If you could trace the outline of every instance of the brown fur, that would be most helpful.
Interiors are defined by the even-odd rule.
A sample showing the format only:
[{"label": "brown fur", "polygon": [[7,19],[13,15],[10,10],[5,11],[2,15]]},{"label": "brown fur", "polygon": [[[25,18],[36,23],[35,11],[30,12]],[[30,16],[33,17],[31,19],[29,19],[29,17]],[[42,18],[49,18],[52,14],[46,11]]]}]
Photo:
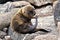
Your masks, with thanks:
[{"label": "brown fur", "polygon": [[30,31],[30,29],[28,28],[32,27],[31,19],[32,19],[35,14],[34,12],[33,14],[34,7],[30,5],[27,5],[27,6],[20,8],[18,11],[13,17],[11,21],[11,26],[13,30],[19,33],[25,33]]}]

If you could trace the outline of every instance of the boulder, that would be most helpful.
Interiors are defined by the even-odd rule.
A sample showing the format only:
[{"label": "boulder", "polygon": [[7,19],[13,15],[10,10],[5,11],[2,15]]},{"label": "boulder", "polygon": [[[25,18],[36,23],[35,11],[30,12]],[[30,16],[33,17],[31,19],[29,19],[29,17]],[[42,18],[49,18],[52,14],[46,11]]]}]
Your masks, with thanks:
[{"label": "boulder", "polygon": [[17,1],[15,2],[8,2],[4,4],[0,4],[0,13],[11,12],[12,9],[15,8],[20,8],[27,5],[30,5],[30,3],[25,1]]},{"label": "boulder", "polygon": [[[51,31],[52,34],[58,34],[57,30],[54,19],[54,16],[48,16],[46,17],[38,17],[37,20],[38,20],[38,24],[36,28],[39,29],[44,29],[48,31]],[[34,25],[35,21],[35,20],[33,19],[31,20]]]},{"label": "boulder", "polygon": [[45,6],[44,8],[44,6],[41,8],[35,9],[36,15],[40,16],[41,17],[49,16],[53,15],[53,8],[50,4],[49,6]]},{"label": "boulder", "polygon": [[3,38],[8,34],[2,31],[0,31],[0,38],[4,39]]},{"label": "boulder", "polygon": [[57,29],[59,34],[58,34],[60,38],[60,22],[57,23],[58,25]]},{"label": "boulder", "polygon": [[55,5],[54,14],[55,20],[60,21],[60,2],[59,0],[56,6]]},{"label": "boulder", "polygon": [[40,35],[38,36],[37,36],[33,39],[31,40],[58,40],[58,37],[55,35]]},{"label": "boulder", "polygon": [[0,30],[3,30],[3,28],[8,27],[10,23],[10,21],[12,17],[17,11],[18,9],[15,10],[14,8],[15,11],[12,10],[11,12],[5,12],[7,13],[0,14]]},{"label": "boulder", "polygon": [[27,1],[36,6],[39,6],[44,5],[50,3],[52,3],[56,0],[12,0],[15,1]]}]

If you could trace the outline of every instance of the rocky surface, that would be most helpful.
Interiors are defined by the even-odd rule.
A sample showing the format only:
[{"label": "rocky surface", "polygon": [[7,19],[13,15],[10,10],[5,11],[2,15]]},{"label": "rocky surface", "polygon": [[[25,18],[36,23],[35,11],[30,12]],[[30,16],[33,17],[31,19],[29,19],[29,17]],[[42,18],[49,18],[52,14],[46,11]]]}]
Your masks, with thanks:
[{"label": "rocky surface", "polygon": [[[44,5],[50,3],[52,3],[57,0],[22,0],[23,1],[27,1],[36,6],[39,6]],[[17,0],[13,0],[13,1],[17,1]],[[18,1],[22,1],[20,0],[18,0]]]},{"label": "rocky surface", "polygon": [[48,34],[50,35],[46,34],[48,35],[41,35],[37,36],[32,40],[58,40],[58,37],[56,35],[52,35]]},{"label": "rocky surface", "polygon": [[5,35],[6,36],[8,34],[2,31],[0,31],[0,38],[3,39]]},{"label": "rocky surface", "polygon": [[30,5],[30,3],[25,1],[19,1],[15,2],[8,2],[4,4],[0,4],[0,13],[12,12],[10,11],[15,8],[20,8],[26,5]]},{"label": "rocky surface", "polygon": [[[1,28],[0,33],[0,40],[60,40],[60,36],[57,35],[60,35],[60,28],[59,30],[60,26],[60,22],[56,22],[59,21],[59,17],[60,19],[59,15],[60,7],[59,9],[60,3],[56,0],[22,0],[24,1],[19,0],[21,1],[17,0],[19,1],[14,0],[12,0],[17,2],[8,2],[4,4],[0,4],[0,30]],[[34,12],[35,10],[37,17],[38,15],[37,21],[38,19],[38,24],[36,28],[38,29],[42,29],[42,30],[32,33],[23,34],[21,33],[17,33],[10,28],[10,22],[11,18],[18,10],[18,9],[27,5],[31,5],[32,4],[35,8]],[[31,20],[32,24],[35,24],[35,19],[33,19]],[[54,25],[56,24],[59,26]],[[49,32],[46,32],[47,30]],[[44,31],[45,29],[46,31]],[[26,1],[27,1],[27,2],[26,3]],[[58,3],[58,4],[57,5],[57,3]],[[52,4],[54,5],[51,5]],[[37,6],[38,6],[38,7],[37,8]],[[43,29],[44,29],[44,30],[43,31]]]},{"label": "rocky surface", "polygon": [[[13,12],[13,9],[11,12],[3,13],[5,14],[0,14],[0,30],[4,28],[9,26],[11,18],[15,13],[17,11]],[[14,8],[14,10],[15,10],[15,9]],[[17,9],[16,8],[16,10],[17,10]]]},{"label": "rocky surface", "polygon": [[41,16],[39,17],[49,16],[53,15],[53,7],[50,5],[46,6],[44,8],[44,6],[41,8],[39,8],[35,9],[36,15]]},{"label": "rocky surface", "polygon": [[33,4],[33,5],[40,6],[48,3],[52,3],[52,0],[25,0],[27,1]]},{"label": "rocky surface", "polygon": [[59,33],[59,38],[60,36],[60,22],[58,22],[58,26],[57,29]]}]

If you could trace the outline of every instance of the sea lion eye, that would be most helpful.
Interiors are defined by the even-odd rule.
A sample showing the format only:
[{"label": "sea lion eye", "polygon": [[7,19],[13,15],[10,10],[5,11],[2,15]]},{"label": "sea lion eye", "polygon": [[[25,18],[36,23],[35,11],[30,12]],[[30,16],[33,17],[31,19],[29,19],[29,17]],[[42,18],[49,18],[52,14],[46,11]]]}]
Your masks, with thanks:
[{"label": "sea lion eye", "polygon": [[33,11],[30,11],[30,13],[33,13]]},{"label": "sea lion eye", "polygon": [[29,11],[28,14],[35,15],[35,12],[33,11]]}]

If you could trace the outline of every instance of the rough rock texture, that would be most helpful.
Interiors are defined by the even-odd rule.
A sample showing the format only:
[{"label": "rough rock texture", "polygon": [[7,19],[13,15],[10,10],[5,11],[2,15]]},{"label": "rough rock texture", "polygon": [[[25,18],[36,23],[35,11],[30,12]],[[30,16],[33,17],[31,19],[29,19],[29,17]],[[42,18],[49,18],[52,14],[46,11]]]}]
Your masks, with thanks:
[{"label": "rough rock texture", "polygon": [[20,8],[26,5],[30,5],[30,3],[25,1],[18,1],[14,2],[8,2],[2,5],[1,3],[0,6],[0,13],[11,12],[12,9],[16,8]]},{"label": "rough rock texture", "polygon": [[57,29],[59,33],[58,38],[58,40],[60,40],[60,0],[58,0],[57,4],[55,8],[54,15],[55,13],[54,17],[55,15],[55,20],[57,25]]},{"label": "rough rock texture", "polygon": [[[52,3],[57,0],[23,0],[23,1],[27,1],[36,6],[39,6],[44,5],[48,3]],[[14,1],[18,1],[17,0],[14,0]],[[20,1],[22,0],[18,0],[19,1]]]},{"label": "rough rock texture", "polygon": [[[16,13],[16,12],[17,11],[13,12],[13,9],[11,12],[3,13],[5,14],[0,14],[0,30],[8,26],[9,26],[10,21],[12,16]],[[17,10],[17,9],[16,8],[16,10]]]},{"label": "rough rock texture", "polygon": [[26,5],[30,5],[30,3],[25,1],[14,1],[16,2],[11,2],[14,7],[20,7],[18,6],[22,7]]},{"label": "rough rock texture", "polygon": [[60,36],[60,22],[58,22],[58,26],[57,29],[59,33],[59,38]]},{"label": "rough rock texture", "polygon": [[1,37],[0,40],[2,40]]},{"label": "rough rock texture", "polygon": [[[52,30],[50,31],[54,34],[57,34],[57,30],[55,25],[54,16],[49,16],[45,17],[38,17],[38,22],[37,29],[41,29]],[[33,18],[32,21],[33,25],[35,22]],[[54,32],[53,33],[53,31],[54,31]]]},{"label": "rough rock texture", "polygon": [[14,40],[22,40],[25,35],[26,34],[20,34],[13,31],[12,31],[11,27],[9,27],[8,34],[10,37],[11,35],[11,39]]},{"label": "rough rock texture", "polygon": [[0,31],[0,38],[2,38],[3,40],[4,36],[8,35],[5,33],[6,32]]},{"label": "rough rock texture", "polygon": [[58,37],[55,35],[39,35],[41,36],[37,36],[32,40],[58,40]]},{"label": "rough rock texture", "polygon": [[60,19],[60,2],[58,2],[55,8],[54,15],[56,20],[59,21]]},{"label": "rough rock texture", "polygon": [[29,2],[37,6],[40,6],[48,3],[52,3],[52,0],[26,0]]},{"label": "rough rock texture", "polygon": [[12,40],[10,36],[5,36],[5,40]]},{"label": "rough rock texture", "polygon": [[53,7],[50,5],[48,5],[48,6],[36,9],[35,8],[36,15],[41,16],[39,17],[49,16],[53,15]]},{"label": "rough rock texture", "polygon": [[53,8],[54,10],[56,6],[58,2],[59,1],[54,1],[56,2],[53,2]]},{"label": "rough rock texture", "polygon": [[60,0],[58,0],[58,1],[55,7],[54,12],[54,17],[57,28],[59,34],[58,35],[58,40],[60,40]]}]

